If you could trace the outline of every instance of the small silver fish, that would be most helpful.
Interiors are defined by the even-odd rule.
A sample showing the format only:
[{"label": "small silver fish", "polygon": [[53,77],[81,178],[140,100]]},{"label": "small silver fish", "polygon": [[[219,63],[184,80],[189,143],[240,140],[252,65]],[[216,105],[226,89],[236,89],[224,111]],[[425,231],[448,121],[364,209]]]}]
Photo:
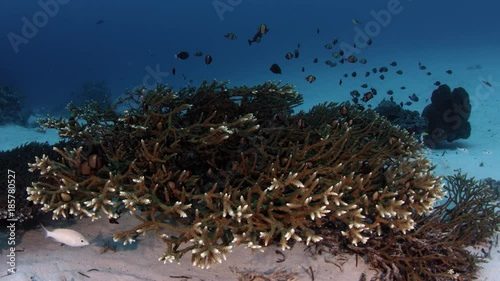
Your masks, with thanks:
[{"label": "small silver fish", "polygon": [[42,224],[40,224],[45,231],[45,233],[46,237],[50,237],[52,238],[56,241],[72,247],[79,247],[89,245],[89,243],[83,235],[76,231],[69,229],[62,229],[64,228],[55,229],[52,231],[47,230]]}]

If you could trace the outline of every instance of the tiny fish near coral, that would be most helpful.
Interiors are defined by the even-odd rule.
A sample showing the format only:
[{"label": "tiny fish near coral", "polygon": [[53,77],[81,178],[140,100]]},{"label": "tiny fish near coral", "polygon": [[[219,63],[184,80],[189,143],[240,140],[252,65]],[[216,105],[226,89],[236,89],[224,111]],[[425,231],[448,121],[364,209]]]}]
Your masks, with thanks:
[{"label": "tiny fish near coral", "polygon": [[79,247],[89,245],[89,243],[83,235],[76,231],[70,229],[58,228],[60,229],[55,229],[52,231],[47,230],[42,224],[40,224],[43,229],[44,229],[46,237],[50,237],[54,239],[56,241],[72,247]]}]

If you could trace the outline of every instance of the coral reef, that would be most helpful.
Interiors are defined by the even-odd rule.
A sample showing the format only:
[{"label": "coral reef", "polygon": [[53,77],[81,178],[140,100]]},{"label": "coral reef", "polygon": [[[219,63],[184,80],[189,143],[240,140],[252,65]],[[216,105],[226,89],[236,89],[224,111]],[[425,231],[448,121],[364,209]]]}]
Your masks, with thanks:
[{"label": "coral reef", "polygon": [[21,100],[22,98],[20,94],[14,91],[8,87],[0,87],[0,125],[11,124],[26,125],[29,115],[25,109],[23,109]]},{"label": "coral reef", "polygon": [[40,179],[27,188],[29,200],[42,205],[43,211],[52,211],[54,219],[71,216],[98,218],[103,214],[114,220],[127,211],[139,221],[132,229],[115,234],[115,239],[131,244],[140,233],[155,232],[166,244],[166,253],[159,258],[165,262],[179,259],[190,252],[194,266],[206,267],[223,260],[232,247],[242,244],[251,249],[260,249],[271,243],[277,243],[286,250],[293,241],[303,241],[308,244],[323,240],[320,229],[333,225],[347,243],[355,246],[410,232],[418,226],[414,216],[430,212],[435,202],[444,195],[440,181],[432,173],[433,168],[423,154],[421,145],[409,133],[394,126],[371,110],[362,111],[349,104],[326,103],[315,106],[308,112],[293,113],[293,108],[302,103],[302,96],[289,85],[281,86],[270,82],[252,87],[245,86],[229,88],[226,83],[205,82],[197,88],[189,87],[175,92],[162,84],[151,90],[140,87],[126,93],[118,102],[129,107],[121,113],[111,108],[105,110],[88,102],[82,107],[69,106],[72,118],[67,120],[47,118],[43,123],[45,128],[57,128],[60,136],[76,142],[72,148],[53,148],[63,158],[59,160],[45,155],[36,158],[29,169],[40,173]]},{"label": "coral reef", "polygon": [[491,188],[489,179],[481,180],[477,180],[473,177],[469,177],[459,171],[456,175],[445,177],[446,186],[444,187],[447,192],[446,201],[441,205],[431,215],[440,217],[439,222],[443,229],[447,228],[451,230],[447,233],[448,237],[453,239],[453,242],[459,245],[468,246],[483,242],[500,230],[500,212],[498,212],[500,207],[495,190]]},{"label": "coral reef", "polygon": [[384,99],[373,109],[382,116],[386,117],[393,125],[398,126],[419,137],[423,132],[428,132],[428,123],[426,119],[420,116],[419,112],[406,109],[404,109],[399,105],[393,101],[389,101]]},{"label": "coral reef", "polygon": [[422,112],[422,116],[426,118],[429,123],[428,134],[424,139],[424,143],[429,147],[433,148],[445,141],[451,142],[457,139],[466,139],[470,136],[471,130],[471,126],[468,120],[471,113],[471,107],[468,93],[461,87],[455,88],[452,92],[448,85],[444,84],[433,91],[431,98],[431,104],[427,105]]},{"label": "coral reef", "polygon": [[[488,254],[483,252],[485,256],[475,255],[468,251],[465,247],[493,243],[489,240],[500,230],[500,214],[498,210],[500,206],[493,191],[484,180],[477,181],[460,172],[454,175],[445,177],[444,189],[447,193],[445,200],[430,213],[425,215],[411,215],[417,223],[415,230],[405,235],[398,233],[388,233],[383,236],[371,239],[363,246],[348,245],[346,250],[352,251],[366,258],[373,266],[381,271],[380,280],[413,280],[417,281],[438,280],[474,280],[478,269],[478,263],[487,261]],[[339,251],[337,244],[342,246],[342,237],[335,228],[322,228],[322,235],[326,238],[315,245],[314,251]]]},{"label": "coral reef", "polygon": [[[59,160],[58,154],[53,151],[51,146],[46,143],[43,144],[39,143],[34,142],[27,144],[25,144],[8,151],[0,151],[0,172],[5,175],[8,175],[8,170],[15,171],[16,190],[14,195],[15,199],[15,211],[10,219],[17,219],[19,223],[20,223],[40,213],[40,206],[26,200],[27,194],[25,187],[30,185],[38,179],[38,175],[29,172],[26,162],[27,159],[35,159],[35,156],[45,154],[55,160]],[[8,195],[7,184],[0,188],[0,219],[4,219],[8,218],[8,205],[7,201]],[[59,143],[60,147],[65,143]]]}]

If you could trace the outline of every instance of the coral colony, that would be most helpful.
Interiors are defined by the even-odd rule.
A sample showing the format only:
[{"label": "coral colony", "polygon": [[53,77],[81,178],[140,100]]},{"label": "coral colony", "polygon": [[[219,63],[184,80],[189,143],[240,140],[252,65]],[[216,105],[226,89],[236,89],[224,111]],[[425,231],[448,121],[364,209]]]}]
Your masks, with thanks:
[{"label": "coral colony", "polygon": [[[127,211],[138,220],[138,224],[129,230],[114,234],[114,239],[132,243],[139,234],[154,232],[166,243],[166,252],[159,259],[166,262],[176,261],[189,252],[193,264],[205,268],[222,261],[234,246],[241,245],[258,250],[274,242],[287,250],[296,241],[302,241],[309,246],[326,241],[325,235],[338,235],[338,243],[358,250],[365,247],[373,253],[384,245],[380,238],[396,241],[394,247],[421,226],[416,222],[433,210],[434,203],[445,195],[442,180],[432,175],[433,168],[422,152],[422,146],[410,133],[391,124],[372,110],[360,110],[354,105],[328,103],[317,105],[308,112],[293,113],[293,109],[304,101],[292,86],[267,83],[251,87],[244,86],[229,88],[226,83],[205,82],[197,88],[187,87],[176,92],[162,84],[153,89],[137,88],[126,93],[117,103],[126,109],[120,113],[114,108],[103,108],[91,102],[79,107],[70,104],[71,119],[42,119],[43,128],[57,128],[60,136],[69,140],[65,146],[53,148],[61,156],[56,159],[43,155],[30,165],[30,170],[40,172],[39,180],[27,188],[29,201],[43,205],[43,211],[52,211],[54,219],[70,216],[97,219],[103,214],[114,221]],[[411,267],[405,262],[390,261],[381,255],[369,255],[380,259],[371,261],[384,272],[396,276],[453,277],[470,269],[442,262],[423,273],[426,269]],[[409,261],[419,259],[418,253],[405,252]],[[442,237],[443,233],[436,233],[434,237]]]}]

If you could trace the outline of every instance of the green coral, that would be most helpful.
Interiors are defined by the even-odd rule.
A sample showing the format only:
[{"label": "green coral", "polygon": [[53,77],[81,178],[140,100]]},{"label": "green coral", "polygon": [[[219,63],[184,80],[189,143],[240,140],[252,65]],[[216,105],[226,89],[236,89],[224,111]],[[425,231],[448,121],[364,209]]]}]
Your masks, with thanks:
[{"label": "green coral", "polygon": [[190,252],[193,264],[204,267],[223,260],[232,247],[242,244],[254,250],[277,241],[285,250],[292,241],[318,242],[323,238],[319,230],[333,222],[344,238],[356,245],[390,233],[406,233],[416,227],[414,215],[428,213],[444,194],[440,180],[432,174],[433,167],[423,155],[421,145],[407,132],[396,127],[370,110],[362,111],[348,104],[325,103],[314,107],[308,112],[293,113],[293,108],[302,103],[302,97],[292,86],[267,83],[253,87],[228,88],[226,83],[203,83],[199,88],[184,88],[177,92],[161,84],[154,89],[138,88],[127,93],[119,102],[128,108],[120,113],[114,108],[103,110],[89,103],[82,108],[70,107],[73,116],[70,120],[47,119],[42,122],[46,128],[57,128],[62,136],[78,142],[76,147],[55,149],[64,159],[59,162],[43,155],[30,165],[31,171],[40,171],[40,180],[28,188],[29,200],[43,205],[43,210],[53,212],[54,219],[70,216],[98,218],[103,213],[112,218],[118,218],[121,212],[128,211],[139,220],[138,225],[129,230],[115,234],[115,239],[131,243],[138,234],[153,231],[166,242],[167,250],[160,260],[173,261]]}]

